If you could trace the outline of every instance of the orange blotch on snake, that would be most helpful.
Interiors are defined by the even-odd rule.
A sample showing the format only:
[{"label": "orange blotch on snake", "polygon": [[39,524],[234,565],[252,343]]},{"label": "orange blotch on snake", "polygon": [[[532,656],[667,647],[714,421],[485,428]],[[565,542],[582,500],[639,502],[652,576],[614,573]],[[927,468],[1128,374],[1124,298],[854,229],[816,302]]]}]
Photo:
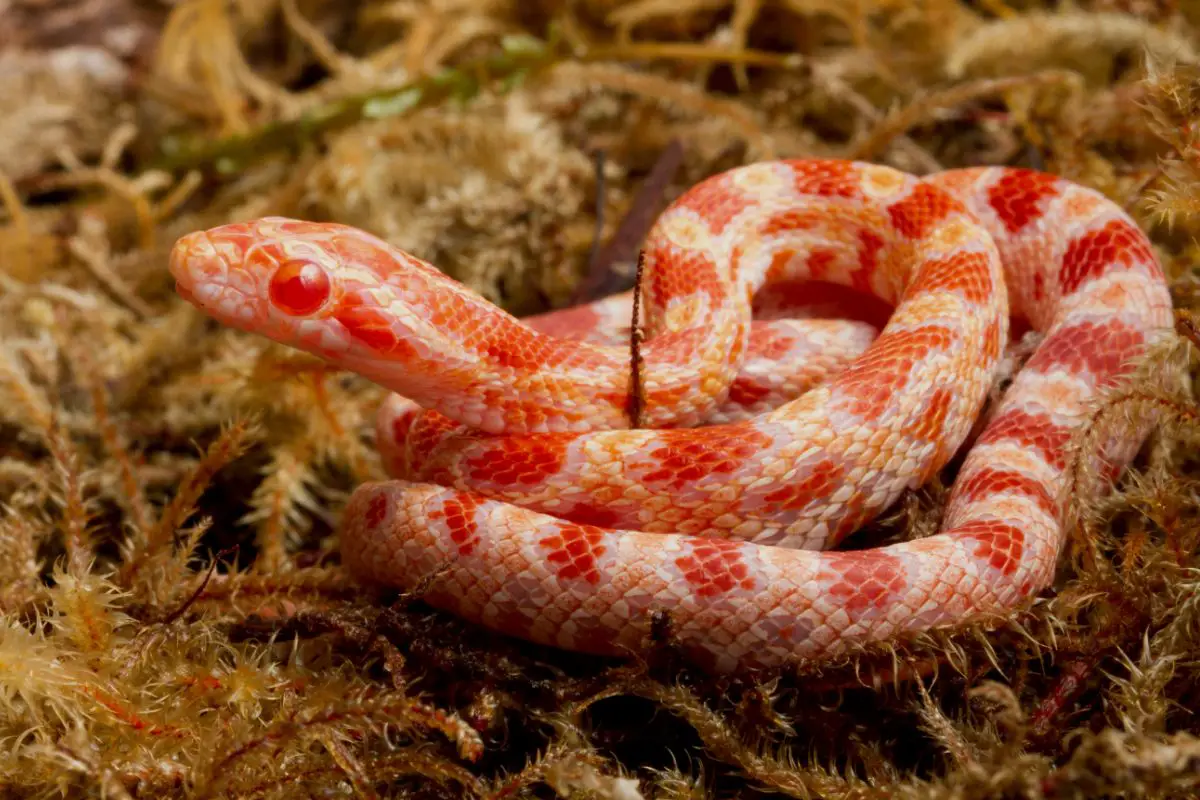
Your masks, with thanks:
[{"label": "orange blotch on snake", "polygon": [[403,443],[407,438],[420,413],[420,409],[411,409],[394,417],[391,422],[390,433],[392,441],[396,443]]},{"label": "orange blotch on snake", "polygon": [[836,161],[809,161],[801,164],[793,163],[793,171],[795,179],[794,185],[797,193],[825,197],[840,197],[849,198],[858,197],[861,192],[861,180],[857,169],[852,163]]},{"label": "orange blotch on snake", "polygon": [[416,355],[416,350],[411,344],[398,338],[386,313],[357,299],[348,297],[343,300],[334,316],[351,336],[376,352],[383,354],[393,354],[402,357],[412,357]]},{"label": "orange blotch on snake", "polygon": [[301,260],[292,260],[283,263],[273,274],[269,283],[269,296],[274,306],[285,313],[294,316],[305,316],[313,313],[323,307],[331,295],[332,285],[329,275],[321,265],[313,261]]},{"label": "orange blotch on snake", "polygon": [[541,434],[535,437],[508,437],[482,443],[482,449],[468,458],[465,465],[473,482],[501,485],[537,485],[561,470],[565,461],[569,444],[572,439],[571,435]]},{"label": "orange blotch on snake", "polygon": [[842,554],[829,554],[826,565],[831,574],[822,579],[828,583],[825,593],[844,602],[843,606],[848,613],[857,614],[870,609],[885,611],[908,585],[902,563],[895,557],[881,552],[868,550]]},{"label": "orange blotch on snake", "polygon": [[742,545],[737,542],[713,539],[693,541],[689,554],[676,558],[675,563],[697,596],[708,597],[726,593],[736,588],[752,591],[756,586],[748,566],[743,560]]},{"label": "orange blotch on snake", "polygon": [[363,515],[363,520],[369,530],[374,530],[386,519],[388,507],[388,500],[386,494],[381,492],[376,494],[371,498]]},{"label": "orange blotch on snake", "polygon": [[844,476],[844,469],[837,463],[829,459],[825,459],[806,470],[807,475],[804,479],[790,481],[773,491],[764,495],[763,500],[777,510],[795,510],[805,508],[814,501],[827,497],[839,484]]},{"label": "orange blotch on snake", "polygon": [[664,431],[661,441],[666,444],[653,450],[648,455],[657,462],[656,466],[642,465],[649,469],[641,479],[648,484],[659,484],[674,489],[681,489],[686,485],[712,475],[729,474],[747,459],[770,443],[770,438],[751,427],[735,426],[712,426],[707,428]]},{"label": "orange blotch on snake", "polygon": [[1063,294],[1068,295],[1090,280],[1101,276],[1111,268],[1129,269],[1139,264],[1154,268],[1156,261],[1148,242],[1140,230],[1127,221],[1118,219],[1109,222],[1101,228],[1076,237],[1071,243],[1063,257],[1059,277],[1060,287]]},{"label": "orange blotch on snake", "polygon": [[[663,334],[654,338],[652,342],[654,362],[658,364],[687,365],[696,362],[698,350],[709,340],[709,332],[703,325]],[[695,391],[693,386],[686,384],[678,384],[673,387],[669,385],[663,389],[644,391],[644,396],[648,405],[675,405],[682,399]],[[731,361],[738,357],[732,349],[726,358]],[[732,346],[736,348],[739,344],[736,339]]]},{"label": "orange blotch on snake", "polygon": [[1006,173],[987,190],[988,202],[997,217],[1009,233],[1016,233],[1045,214],[1044,200],[1059,194],[1059,179],[1053,175],[1027,170],[1014,170]]},{"label": "orange blotch on snake", "polygon": [[479,349],[482,353],[501,367],[522,372],[533,371],[548,363],[551,339],[524,325],[512,325],[505,328],[500,336],[488,336]]},{"label": "orange blotch on snake", "polygon": [[718,267],[708,255],[695,251],[674,254],[669,265],[665,264],[652,271],[649,276],[648,295],[654,302],[665,306],[669,300],[691,296],[700,293],[707,294],[709,298],[709,312],[719,308],[726,297],[726,287]]},{"label": "orange blotch on snake", "polygon": [[602,576],[598,567],[598,558],[607,551],[603,543],[604,531],[593,526],[567,523],[560,523],[557,527],[558,533],[541,539],[538,544],[547,549],[546,560],[557,566],[556,575],[565,580],[581,579],[590,584],[596,585]]},{"label": "orange blotch on snake", "polygon": [[427,462],[444,440],[452,435],[467,435],[470,430],[467,426],[437,412],[417,409],[414,413],[412,423],[405,431],[393,430],[396,440],[396,448],[406,453],[415,477],[420,474],[423,480],[432,480],[433,476],[427,470]]},{"label": "orange blotch on snake", "polygon": [[920,183],[915,186],[909,196],[888,208],[888,214],[895,228],[902,234],[912,239],[920,239],[926,237],[936,225],[946,218],[953,211],[957,210],[962,206],[949,194],[928,183]]},{"label": "orange blotch on snake", "polygon": [[754,198],[740,191],[723,175],[718,175],[695,186],[679,198],[674,206],[691,210],[707,225],[712,234],[719,235],[732,220],[756,202]]},{"label": "orange blotch on snake", "polygon": [[994,466],[984,466],[974,471],[960,476],[955,487],[955,494],[961,502],[968,503],[1003,493],[1015,493],[1023,495],[1033,500],[1036,505],[1049,515],[1057,515],[1058,505],[1043,482],[1028,476],[1014,469]]},{"label": "orange blotch on snake", "polygon": [[1035,301],[1041,301],[1045,296],[1045,276],[1040,272],[1035,272],[1032,278],[1032,299]]},{"label": "orange blotch on snake", "polygon": [[771,328],[763,326],[757,326],[751,329],[749,340],[749,349],[757,358],[778,359],[787,353],[795,346],[796,338]]},{"label": "orange blotch on snake", "polygon": [[971,303],[982,304],[989,298],[995,289],[989,270],[989,258],[985,252],[955,252],[954,254],[923,263],[906,292],[907,297],[911,298],[922,292],[948,291],[958,293]]},{"label": "orange blotch on snake", "polygon": [[[796,255],[796,251],[791,249],[783,248],[774,253],[770,264],[765,274],[765,284],[777,284],[786,280],[789,274],[789,268]],[[773,293],[775,289],[773,285],[771,289]],[[741,252],[740,247],[737,252]]]},{"label": "orange blotch on snake", "polygon": [[882,333],[867,351],[834,380],[837,390],[846,398],[846,407],[854,413],[874,419],[891,407],[894,394],[908,382],[913,366],[929,357],[930,353],[946,349],[955,338],[955,332],[944,326],[926,325],[919,328]]},{"label": "orange blotch on snake", "polygon": [[806,264],[809,277],[815,280],[823,279],[828,273],[831,266],[837,261],[838,253],[832,249],[826,248],[814,248],[808,256]]},{"label": "orange blotch on snake", "polygon": [[872,230],[862,229],[859,233],[858,261],[860,266],[850,275],[850,287],[862,293],[871,293],[871,280],[879,264],[879,256],[885,245],[884,239]]},{"label": "orange blotch on snake", "polygon": [[1024,549],[1025,534],[1017,527],[993,520],[979,520],[959,526],[954,532],[959,540],[974,539],[978,546],[973,553],[974,557],[986,560],[989,565],[1006,576],[1013,574],[1020,565]]},{"label": "orange blotch on snake", "polygon": [[[944,426],[955,395],[951,389],[941,388],[933,392],[922,414],[910,430],[909,435],[916,439],[939,444],[939,452],[946,446]],[[928,467],[931,472],[940,468],[942,458],[932,459]]]},{"label": "orange blotch on snake", "polygon": [[1132,359],[1142,351],[1146,339],[1140,331],[1129,327],[1120,320],[1113,319],[1103,322],[1084,321],[1058,330],[1045,340],[1027,364],[1027,369],[1045,373],[1061,368],[1075,374],[1087,373],[1095,377],[1099,386],[1109,386],[1131,369]]},{"label": "orange blotch on snake", "polygon": [[1020,409],[1011,409],[994,418],[978,439],[976,446],[993,442],[1014,441],[1027,448],[1037,448],[1046,462],[1061,470],[1066,466],[1066,447],[1072,437],[1071,429],[1061,426],[1048,417],[1029,413]]},{"label": "orange blotch on snake", "polygon": [[772,393],[772,387],[760,383],[752,377],[738,377],[732,382],[727,398],[727,402],[742,407],[751,407]]},{"label": "orange blotch on snake", "polygon": [[822,209],[791,208],[771,214],[759,228],[758,235],[762,237],[773,237],[783,233],[794,231],[814,229],[827,220],[827,215]]},{"label": "orange blotch on snake", "polygon": [[984,356],[990,363],[999,357],[1002,351],[1002,330],[1004,322],[1003,318],[996,316],[988,325],[984,332],[983,345]]},{"label": "orange blotch on snake", "polygon": [[444,500],[440,509],[429,512],[428,519],[432,521],[442,520],[451,539],[457,546],[460,555],[467,556],[471,555],[479,544],[478,523],[475,516],[479,501],[473,496],[464,492],[459,492]]}]

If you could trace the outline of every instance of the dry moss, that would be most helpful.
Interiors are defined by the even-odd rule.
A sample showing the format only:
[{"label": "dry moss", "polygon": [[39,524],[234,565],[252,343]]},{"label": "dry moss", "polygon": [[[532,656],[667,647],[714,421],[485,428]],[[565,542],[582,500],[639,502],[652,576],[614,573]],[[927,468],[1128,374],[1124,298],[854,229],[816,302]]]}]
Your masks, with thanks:
[{"label": "dry moss", "polygon": [[[159,27],[157,56],[121,61],[83,36],[81,50],[32,48],[0,54],[5,83],[0,89],[0,746],[0,783],[9,797],[287,797],[307,795],[441,797],[1180,797],[1200,795],[1200,562],[1200,463],[1195,456],[1200,413],[1191,396],[1200,306],[1193,270],[1200,207],[1195,14],[1163,2],[1091,2],[1066,11],[1023,3],[592,0],[373,2],[187,0]],[[550,651],[474,630],[407,597],[364,595],[338,567],[334,522],[350,488],[381,473],[370,439],[379,389],[261,340],[217,328],[173,295],[164,255],[180,233],[268,212],[351,222],[417,252],[519,314],[562,304],[588,270],[596,239],[634,235],[622,215],[657,208],[696,179],[748,160],[799,155],[855,156],[921,172],[979,162],[1039,165],[1100,189],[1141,217],[1169,268],[1184,336],[1154,352],[1135,381],[1112,392],[1078,443],[1079,485],[1112,426],[1149,426],[1152,440],[1116,492],[1100,500],[1077,492],[1071,548],[1055,590],[994,624],[910,640],[780,676],[712,679],[689,666],[665,641],[640,664],[622,664]],[[860,537],[865,543],[931,531],[945,486],[912,493]]]}]

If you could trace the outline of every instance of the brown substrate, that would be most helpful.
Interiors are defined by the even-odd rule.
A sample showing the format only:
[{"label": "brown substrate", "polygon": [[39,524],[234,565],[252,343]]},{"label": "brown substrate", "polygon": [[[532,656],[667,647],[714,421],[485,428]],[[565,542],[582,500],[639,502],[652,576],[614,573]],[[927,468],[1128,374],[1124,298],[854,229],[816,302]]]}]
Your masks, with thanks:
[{"label": "brown substrate", "polygon": [[[168,8],[132,0],[15,0],[0,32],[0,614],[0,795],[19,797],[522,797],[1187,797],[1200,793],[1200,635],[1198,414],[1191,397],[1200,170],[1195,12],[1148,0],[1098,0],[1066,12],[1023,3],[648,0],[368,2],[191,0]],[[1080,445],[1085,453],[1109,426],[1155,420],[1152,441],[1111,498],[1076,497],[1071,551],[1054,590],[988,629],[953,632],[766,681],[711,680],[664,645],[637,666],[574,656],[484,634],[407,598],[368,596],[339,569],[333,525],[352,486],[382,474],[370,440],[378,389],[264,341],[217,327],[174,295],[165,253],[182,232],[271,213],[352,223],[416,252],[518,314],[564,305],[581,286],[622,286],[646,220],[696,179],[750,160],[799,155],[855,156],[919,172],[988,162],[1037,166],[1094,187],[1132,211],[1151,233],[1172,278],[1184,334],[1106,401]],[[937,486],[913,494],[855,541],[864,544],[930,532],[944,494]],[[922,681],[889,682],[893,663],[938,664]]]}]

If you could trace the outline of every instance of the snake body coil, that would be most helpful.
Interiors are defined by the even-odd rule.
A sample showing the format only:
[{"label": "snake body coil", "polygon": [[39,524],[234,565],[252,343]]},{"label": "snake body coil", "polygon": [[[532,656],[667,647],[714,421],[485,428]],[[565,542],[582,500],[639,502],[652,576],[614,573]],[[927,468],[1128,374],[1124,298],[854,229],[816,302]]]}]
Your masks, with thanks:
[{"label": "snake body coil", "polygon": [[[380,410],[377,439],[394,480],[359,486],[344,511],[340,541],[345,564],[367,581],[410,588],[441,568],[424,598],[431,604],[505,633],[558,647],[599,654],[623,654],[643,648],[653,612],[668,612],[676,641],[719,671],[837,655],[849,645],[962,622],[1011,607],[1049,584],[1063,540],[1064,445],[1085,421],[1091,404],[1172,321],[1164,275],[1145,236],[1128,216],[1098,193],[1050,175],[1012,168],[957,169],[921,179],[881,166],[830,159],[757,163],[714,176],[690,189],[660,217],[645,246],[642,428],[629,430],[629,295],[520,321],[419,260],[361,231],[339,225],[268,218],[184,236],[170,258],[179,293],[218,320],[323,357],[397,393]],[[947,464],[969,437],[998,371],[1013,317],[1044,335],[969,448],[937,535],[863,551],[825,552]],[[813,297],[797,290],[815,281],[864,293],[893,308],[880,332],[862,319],[814,319]],[[1104,454],[1120,465],[1141,442],[1111,442]]]}]

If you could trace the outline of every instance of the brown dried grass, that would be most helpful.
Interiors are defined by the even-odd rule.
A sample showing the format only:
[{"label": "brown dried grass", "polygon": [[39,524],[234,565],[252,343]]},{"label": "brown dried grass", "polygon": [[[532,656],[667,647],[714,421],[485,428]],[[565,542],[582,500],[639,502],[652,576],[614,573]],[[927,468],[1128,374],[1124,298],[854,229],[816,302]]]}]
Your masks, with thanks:
[{"label": "brown dried grass", "polygon": [[[1200,219],[1196,18],[1190,10],[1147,0],[1097,0],[1063,13],[1035,4],[690,0],[331,2],[186,0],[153,27],[158,51],[115,58],[100,45],[0,53],[23,77],[0,88],[0,746],[0,785],[12,796],[216,797],[220,796],[599,797],[1182,797],[1200,794],[1200,626],[1198,413],[1187,388],[1164,377],[1194,374],[1199,298],[1191,267]],[[267,213],[349,221],[419,253],[518,314],[563,304],[585,273],[596,235],[612,237],[664,150],[684,144],[673,178],[651,182],[660,203],[701,177],[748,160],[797,155],[861,156],[919,172],[974,163],[1034,164],[1097,188],[1136,213],[1152,233],[1172,277],[1184,337],[1154,355],[1137,382],[1108,398],[1081,447],[1115,425],[1155,424],[1152,446],[1112,497],[1076,503],[1077,534],[1057,589],[997,625],[911,641],[773,680],[714,679],[694,671],[666,646],[636,666],[579,658],[488,635],[401,597],[388,604],[360,592],[337,565],[333,524],[350,487],[381,472],[369,439],[380,390],[263,341],[213,327],[173,294],[164,255],[182,232]],[[908,497],[874,528],[883,537],[928,529],[943,494],[934,487]],[[553,22],[561,49],[527,62],[506,36],[543,36]],[[524,64],[527,80],[500,93],[474,83],[480,62],[502,79]],[[940,666],[917,681],[892,682],[895,665]],[[605,151],[600,202],[592,150]]]}]

